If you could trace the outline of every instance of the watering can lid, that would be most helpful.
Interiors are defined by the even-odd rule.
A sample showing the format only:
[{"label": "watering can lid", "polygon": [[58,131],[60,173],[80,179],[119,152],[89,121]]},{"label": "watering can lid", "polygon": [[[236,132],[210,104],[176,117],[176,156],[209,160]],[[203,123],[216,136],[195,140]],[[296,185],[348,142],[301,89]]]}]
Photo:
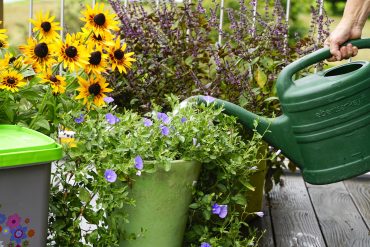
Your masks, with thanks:
[{"label": "watering can lid", "polygon": [[366,61],[357,61],[341,65],[307,76],[295,81],[293,85],[284,92],[283,97],[280,97],[280,100],[285,109],[283,110],[292,112],[297,111],[307,110],[329,102],[334,98],[345,97],[346,95],[355,93],[364,90],[364,88],[370,87],[370,76],[369,78],[370,70],[370,63]]}]

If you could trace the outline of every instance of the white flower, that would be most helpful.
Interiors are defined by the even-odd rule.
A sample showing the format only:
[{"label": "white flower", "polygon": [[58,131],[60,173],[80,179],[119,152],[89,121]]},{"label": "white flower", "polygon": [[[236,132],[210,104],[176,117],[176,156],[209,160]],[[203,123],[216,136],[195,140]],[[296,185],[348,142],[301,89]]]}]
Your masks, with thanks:
[{"label": "white flower", "polygon": [[255,212],[256,215],[262,218],[264,215],[264,213],[260,211],[261,212]]}]

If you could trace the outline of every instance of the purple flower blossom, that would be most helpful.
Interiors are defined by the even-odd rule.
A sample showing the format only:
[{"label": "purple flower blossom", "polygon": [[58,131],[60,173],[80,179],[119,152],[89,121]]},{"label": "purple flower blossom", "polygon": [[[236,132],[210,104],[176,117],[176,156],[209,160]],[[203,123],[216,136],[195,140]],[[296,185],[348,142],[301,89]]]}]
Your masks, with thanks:
[{"label": "purple flower blossom", "polygon": [[135,160],[135,168],[139,170],[142,170],[143,168],[143,161],[140,155],[136,156],[134,160]]},{"label": "purple flower blossom", "polygon": [[160,112],[157,113],[157,118],[162,121],[162,122],[166,124],[170,123],[170,120],[168,116],[167,115],[167,114]]},{"label": "purple flower blossom", "polygon": [[109,113],[107,114],[106,115],[106,119],[108,123],[112,125],[119,122],[120,120],[118,117],[110,113]]},{"label": "purple flower blossom", "polygon": [[202,242],[200,247],[213,247],[208,243],[206,242]]},{"label": "purple flower blossom", "polygon": [[104,174],[105,179],[109,182],[111,182],[111,183],[116,181],[117,177],[117,175],[114,170],[108,169],[107,169]]},{"label": "purple flower blossom", "polygon": [[144,126],[148,127],[152,126],[153,122],[149,119],[148,118],[144,118]]},{"label": "purple flower blossom", "polygon": [[104,103],[105,102],[109,104],[110,103],[114,101],[115,100],[111,97],[104,97],[103,101],[104,99]]},{"label": "purple flower blossom", "polygon": [[218,205],[216,202],[212,207],[212,212],[213,214],[217,214],[221,219],[222,217],[222,219],[226,217],[228,213],[227,207],[229,206],[225,205]]},{"label": "purple flower blossom", "polygon": [[262,218],[264,216],[264,212],[255,212],[256,215]]},{"label": "purple flower blossom", "polygon": [[80,117],[74,119],[75,122],[79,124],[81,124],[84,120],[84,115],[82,114],[80,114]]},{"label": "purple flower blossom", "polygon": [[182,124],[183,123],[187,121],[187,118],[186,117],[182,117],[181,120]]},{"label": "purple flower blossom", "polygon": [[215,98],[211,96],[203,96],[203,98],[208,104],[214,102],[215,100]]},{"label": "purple flower blossom", "polygon": [[167,136],[168,136],[170,131],[168,127],[164,125],[162,125],[160,126],[162,135]]}]

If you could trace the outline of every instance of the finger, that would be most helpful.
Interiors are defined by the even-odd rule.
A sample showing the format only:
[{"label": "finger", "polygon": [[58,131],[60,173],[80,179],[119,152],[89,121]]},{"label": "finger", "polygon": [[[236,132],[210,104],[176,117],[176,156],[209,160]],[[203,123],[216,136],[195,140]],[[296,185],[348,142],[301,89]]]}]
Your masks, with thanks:
[{"label": "finger", "polygon": [[333,56],[328,59],[327,60],[327,61],[332,62],[338,61],[337,60],[335,56]]},{"label": "finger", "polygon": [[348,44],[346,47],[347,49],[347,53],[348,57],[346,57],[347,59],[353,56],[353,48],[352,44]]},{"label": "finger", "polygon": [[356,56],[358,53],[358,48],[355,46],[353,46],[353,56]]},{"label": "finger", "polygon": [[333,56],[335,56],[337,61],[341,60],[341,52],[339,50],[339,44],[337,43],[331,42],[330,45],[330,51]]},{"label": "finger", "polygon": [[342,46],[340,49],[341,57],[343,59],[349,58],[347,50],[347,47],[346,46]]}]

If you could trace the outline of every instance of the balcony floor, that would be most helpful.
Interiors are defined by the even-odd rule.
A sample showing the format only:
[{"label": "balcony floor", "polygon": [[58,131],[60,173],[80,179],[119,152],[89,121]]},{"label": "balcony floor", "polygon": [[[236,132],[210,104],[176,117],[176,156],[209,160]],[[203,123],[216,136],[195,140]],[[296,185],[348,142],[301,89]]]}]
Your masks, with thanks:
[{"label": "balcony floor", "polygon": [[284,182],[283,185],[277,185],[270,193],[269,198],[264,198],[264,206],[263,210],[266,215],[262,218],[255,219],[252,223],[262,229],[268,229],[260,241],[260,246],[267,247],[273,246],[282,247],[348,247],[352,246],[361,247],[370,247],[370,175],[365,175],[349,180],[328,185],[312,185],[304,182],[300,174],[287,173],[283,178]]}]

